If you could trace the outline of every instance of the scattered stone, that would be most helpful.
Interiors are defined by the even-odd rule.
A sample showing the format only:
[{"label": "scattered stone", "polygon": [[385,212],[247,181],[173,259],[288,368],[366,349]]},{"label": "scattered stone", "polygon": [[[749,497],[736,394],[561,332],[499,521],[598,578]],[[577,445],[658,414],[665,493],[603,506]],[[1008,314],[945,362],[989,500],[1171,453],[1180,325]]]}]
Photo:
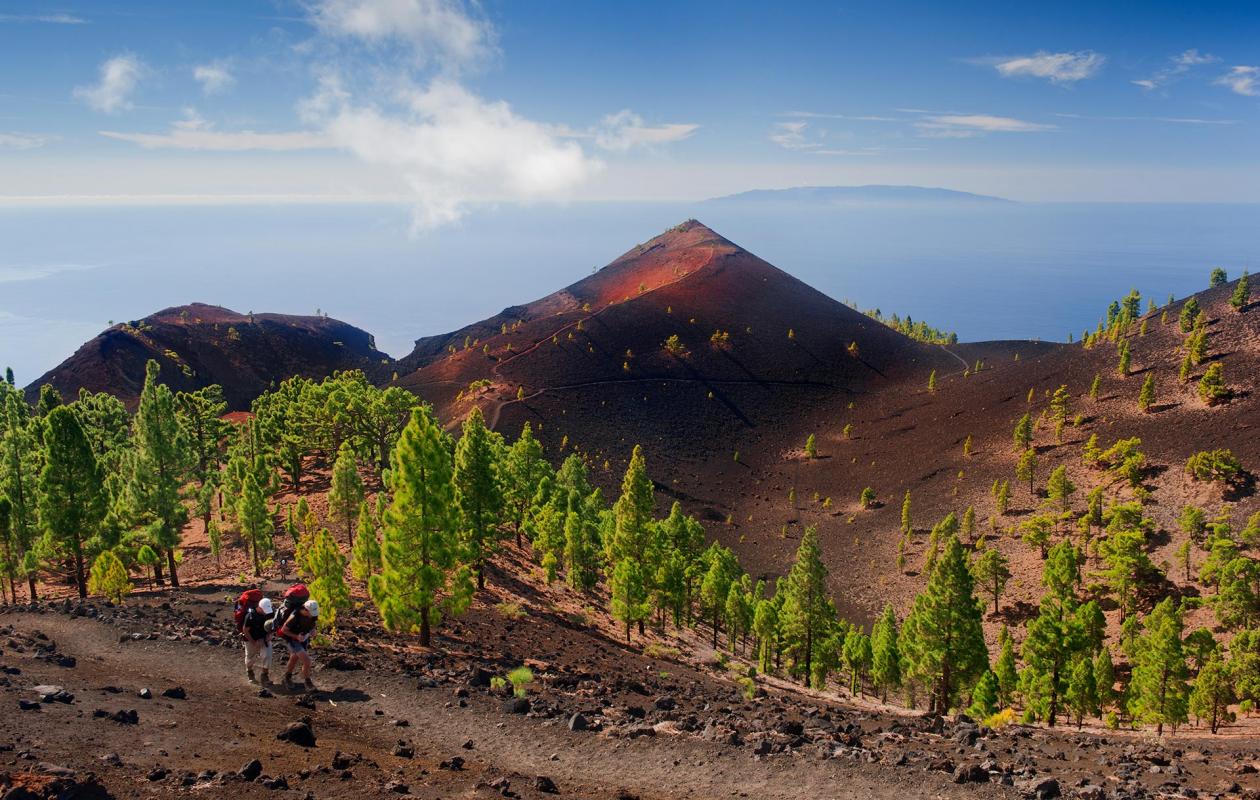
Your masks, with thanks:
[{"label": "scattered stone", "polygon": [[159,767],[148,773],[147,778],[150,782],[156,782],[166,779],[170,774],[169,768]]},{"label": "scattered stone", "polygon": [[314,747],[316,743],[316,738],[310,723],[306,721],[300,721],[289,724],[276,738],[302,747]]},{"label": "scattered stone", "polygon": [[141,699],[148,700],[152,699],[152,693],[150,689],[146,688],[142,688],[139,692],[138,695]]},{"label": "scattered stone", "polygon": [[1060,797],[1062,792],[1059,782],[1053,778],[1034,778],[1019,783],[1018,787],[1027,797],[1036,798],[1036,800],[1049,800]]},{"label": "scattered stone", "polygon": [[959,784],[966,783],[984,783],[989,781],[989,772],[980,765],[975,763],[959,765],[953,772],[953,778],[954,782]]},{"label": "scattered stone", "polygon": [[139,720],[138,713],[135,709],[129,710],[120,710],[109,715],[109,719],[117,723],[131,725],[138,724]]},{"label": "scattered stone", "polygon": [[182,687],[176,686],[165,690],[161,693],[163,697],[176,700],[185,700],[187,696],[185,689]]},{"label": "scattered stone", "polygon": [[677,701],[671,696],[666,695],[657,698],[654,702],[654,706],[657,710],[664,711],[671,711],[678,707]]},{"label": "scattered stone", "polygon": [[262,781],[262,785],[266,788],[272,790],[286,790],[290,788],[286,778],[283,776],[278,776],[273,778],[269,778]]},{"label": "scattered stone", "polygon": [[58,657],[55,662],[59,667],[68,668],[73,668],[77,666],[77,661],[75,657],[71,656],[63,656]]},{"label": "scattered stone", "polygon": [[410,722],[405,719],[396,719],[391,722],[396,727],[410,727]]},{"label": "scattered stone", "polygon": [[935,771],[952,773],[955,769],[955,764],[951,759],[942,757],[930,760],[927,766],[928,771]]},{"label": "scattered stone", "polygon": [[475,688],[489,687],[493,676],[491,672],[479,667],[475,667],[470,673],[468,681],[468,687]]},{"label": "scattered stone", "polygon": [[392,755],[401,758],[410,759],[414,757],[414,749],[402,741],[401,741],[392,749]]},{"label": "scattered stone", "polygon": [[467,739],[462,745],[462,749],[471,750],[475,747],[473,739]]},{"label": "scattered stone", "polygon": [[360,671],[364,669],[363,664],[354,658],[343,655],[337,655],[326,661],[326,666],[331,669],[339,671]]},{"label": "scattered stone", "polygon": [[258,691],[257,696],[264,699],[273,698],[274,694],[270,690],[264,687]]},{"label": "scattered stone", "polygon": [[513,698],[504,702],[502,706],[503,713],[516,714],[527,714],[531,708],[528,700],[524,698]]},{"label": "scattered stone", "polygon": [[579,732],[588,730],[590,726],[588,720],[581,712],[572,714],[568,722],[568,730],[575,732]]},{"label": "scattered stone", "polygon": [[410,788],[407,784],[395,781],[386,784],[385,789],[389,792],[406,795],[410,793]]},{"label": "scattered stone", "polygon": [[453,756],[452,758],[440,762],[439,767],[442,769],[453,771],[462,771],[465,761],[461,756]]},{"label": "scattered stone", "polygon": [[25,711],[39,711],[42,706],[40,702],[36,701],[19,699],[18,702],[19,709]]},{"label": "scattered stone", "polygon": [[263,767],[260,760],[254,759],[243,766],[238,770],[237,774],[246,781],[252,782],[258,779],[262,772]]}]

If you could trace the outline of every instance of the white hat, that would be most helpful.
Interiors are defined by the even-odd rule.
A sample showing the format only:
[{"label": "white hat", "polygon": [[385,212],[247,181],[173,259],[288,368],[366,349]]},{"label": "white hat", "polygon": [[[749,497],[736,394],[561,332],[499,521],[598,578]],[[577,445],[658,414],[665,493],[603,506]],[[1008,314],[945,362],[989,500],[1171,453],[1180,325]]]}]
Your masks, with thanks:
[{"label": "white hat", "polygon": [[273,613],[273,605],[271,599],[264,597],[259,601],[258,606],[259,611],[268,615]]},{"label": "white hat", "polygon": [[318,617],[319,613],[319,608],[318,603],[313,599],[309,599],[304,605],[305,609],[314,617]]}]

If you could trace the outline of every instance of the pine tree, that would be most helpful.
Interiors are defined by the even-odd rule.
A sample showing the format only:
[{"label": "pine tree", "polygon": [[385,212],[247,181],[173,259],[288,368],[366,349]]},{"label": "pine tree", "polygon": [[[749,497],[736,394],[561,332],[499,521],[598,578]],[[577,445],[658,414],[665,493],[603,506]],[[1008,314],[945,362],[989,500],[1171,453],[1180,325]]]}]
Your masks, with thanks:
[{"label": "pine tree", "polygon": [[951,534],[924,590],[915,599],[912,610],[903,627],[903,636],[911,643],[907,653],[913,677],[931,687],[930,712],[943,714],[953,708],[960,692],[973,683],[989,666],[981,623],[981,606],[974,596],[973,581],[964,549],[956,537]]},{"label": "pine tree", "polygon": [[870,487],[865,487],[860,494],[859,503],[860,507],[864,509],[869,509],[873,507],[876,501],[876,496],[874,490]]},{"label": "pine tree", "polygon": [[1155,391],[1154,374],[1152,372],[1147,375],[1139,394],[1138,405],[1140,410],[1144,412],[1149,411],[1155,402]]},{"label": "pine tree", "polygon": [[452,486],[453,464],[449,441],[427,407],[416,407],[391,454],[389,477],[390,503],[385,510],[381,572],[369,579],[369,592],[386,628],[392,631],[418,631],[421,646],[430,646],[432,626],[440,621],[442,608],[456,614],[463,612],[471,597],[472,587],[469,573],[459,565],[459,551]]},{"label": "pine tree", "polygon": [[1099,706],[1096,679],[1092,661],[1088,656],[1080,655],[1072,665],[1064,699],[1067,709],[1074,715],[1078,730],[1082,727],[1084,716],[1097,714]]},{"label": "pine tree", "polygon": [[461,538],[469,562],[475,570],[478,589],[484,589],[484,568],[487,557],[494,552],[499,537],[498,528],[504,502],[496,456],[495,435],[485,427],[480,409],[475,406],[464,423],[460,440],[455,450],[454,475],[455,501],[458,509]]},{"label": "pine tree", "polygon": [[899,689],[902,683],[901,666],[902,658],[899,645],[899,634],[896,616],[891,604],[886,604],[882,613],[872,629],[872,654],[871,677],[874,688],[880,693],[882,702],[887,702],[889,691]]},{"label": "pine tree", "polygon": [[700,586],[700,600],[703,608],[708,610],[712,620],[712,646],[716,649],[721,625],[721,621],[726,611],[726,600],[738,566],[734,554],[728,549],[715,542],[705,553],[703,559],[706,565],[705,573]]},{"label": "pine tree", "polygon": [[774,662],[774,657],[778,644],[778,608],[772,600],[764,599],[758,602],[754,613],[753,631],[758,647],[758,665],[760,673],[767,674],[773,672]]},{"label": "pine tree", "polygon": [[1067,475],[1066,467],[1061,465],[1052,471],[1047,486],[1047,495],[1050,500],[1059,502],[1063,512],[1067,512],[1069,508],[1070,498],[1077,488]]},{"label": "pine tree", "polygon": [[871,638],[859,628],[853,627],[845,635],[842,648],[842,653],[845,664],[850,672],[850,679],[849,692],[852,697],[858,697],[863,677],[870,668],[873,657]]},{"label": "pine tree", "polygon": [[80,599],[87,597],[85,565],[89,555],[86,545],[100,529],[107,510],[103,475],[74,411],[67,406],[56,406],[50,410],[44,420],[45,463],[39,477],[39,518],[45,534],[56,547],[66,552],[73,569],[73,576]]},{"label": "pine tree", "polygon": [[1035,496],[1034,490],[1034,486],[1037,464],[1037,455],[1035,449],[1030,447],[1022,453],[1017,463],[1016,470],[1016,479],[1029,482],[1029,496]]},{"label": "pine tree", "polygon": [[269,552],[273,546],[274,525],[263,494],[257,482],[252,474],[246,474],[241,495],[237,503],[236,513],[242,536],[250,547],[255,576],[262,576],[261,560],[263,552]]},{"label": "pine tree", "polygon": [[518,549],[522,545],[522,528],[538,487],[543,479],[551,470],[545,459],[541,445],[533,436],[530,424],[526,422],[519,437],[508,450],[504,460],[503,479],[503,498],[508,520],[512,523]]},{"label": "pine tree", "polygon": [[359,474],[357,461],[348,440],[340,445],[333,468],[330,491],[328,495],[328,514],[330,521],[343,527],[348,544],[353,548],[354,542],[354,527],[365,498],[364,486]]},{"label": "pine tree", "polygon": [[1233,714],[1228,707],[1237,700],[1232,671],[1222,658],[1219,652],[1214,652],[1208,659],[1197,675],[1189,701],[1189,711],[1198,719],[1208,721],[1211,732],[1216,735],[1221,724],[1233,721]]},{"label": "pine tree", "polygon": [[779,619],[783,644],[795,666],[795,670],[809,679],[813,673],[814,664],[835,621],[835,609],[828,595],[826,584],[828,571],[821,558],[816,527],[810,525],[805,531],[797,551],[795,561],[782,585],[784,600]]},{"label": "pine tree", "polygon": [[1101,385],[1101,377],[1099,374],[1095,374],[1089,390],[1089,397],[1094,400],[1097,400],[1099,396]]},{"label": "pine tree", "polygon": [[1230,304],[1235,310],[1240,312],[1244,311],[1250,302],[1251,291],[1250,289],[1248,272],[1244,270],[1230,298]]},{"label": "pine tree", "polygon": [[904,537],[909,537],[912,530],[911,505],[911,494],[909,489],[905,493],[901,509],[901,531]]},{"label": "pine tree", "polygon": [[928,391],[931,393],[935,393],[937,386],[937,375],[936,370],[932,370],[929,376],[928,385]]},{"label": "pine tree", "polygon": [[992,595],[994,615],[998,614],[1000,596],[1011,576],[1008,559],[995,547],[987,547],[974,562],[973,570],[977,583]]},{"label": "pine tree", "polygon": [[1009,707],[1013,705],[1018,686],[1018,676],[1014,652],[1014,643],[1007,629],[1004,625],[1000,632],[999,656],[994,666],[994,671],[998,680],[999,700],[1001,707]]},{"label": "pine tree", "polygon": [[1209,287],[1214,288],[1224,285],[1228,280],[1226,271],[1220,267],[1214,267],[1210,274]]},{"label": "pine tree", "polygon": [[133,424],[134,459],[131,464],[128,488],[134,512],[148,528],[154,543],[164,551],[172,587],[179,587],[175,552],[181,540],[182,530],[189,515],[180,495],[188,476],[191,458],[187,439],[179,421],[174,397],[168,387],[158,382],[160,368],[158,362],[151,360],[146,364],[146,378]]},{"label": "pine tree", "polygon": [[999,696],[999,682],[995,673],[991,670],[985,670],[972,691],[972,702],[967,710],[967,714],[975,719],[982,721],[996,714]]},{"label": "pine tree", "polygon": [[998,489],[996,496],[996,510],[999,515],[1005,515],[1009,508],[1010,496],[1009,481],[1003,481]]},{"label": "pine tree", "polygon": [[615,523],[610,549],[614,566],[610,588],[614,617],[625,623],[627,640],[629,640],[631,625],[637,622],[641,629],[650,609],[648,604],[650,571],[646,564],[652,533],[655,499],[651,481],[647,474],[642,448],[636,445],[622,483],[622,493],[613,508]]},{"label": "pine tree", "polygon": [[[564,560],[567,581],[570,587],[582,593],[592,589],[597,582],[597,534],[595,517],[586,510],[585,502],[575,488],[570,492],[564,530],[565,541]],[[686,601],[686,563],[683,555],[671,547],[669,563],[673,569],[667,582],[675,591],[670,597],[675,616],[675,625],[679,624],[683,605]],[[676,503],[674,509],[681,519],[680,505]],[[683,521],[678,524],[687,525],[687,521]]]},{"label": "pine tree", "polygon": [[804,448],[804,453],[807,458],[812,459],[817,457],[816,439],[814,434],[810,433],[808,436]]},{"label": "pine tree", "polygon": [[126,568],[119,557],[111,550],[102,550],[94,560],[89,575],[88,589],[91,593],[100,595],[115,605],[121,605],[131,590],[131,581]]},{"label": "pine tree", "polygon": [[1083,650],[1084,634],[1077,616],[1074,589],[1078,574],[1076,551],[1070,542],[1063,541],[1050,550],[1043,572],[1043,585],[1049,590],[1042,598],[1038,616],[1029,622],[1022,650],[1026,670],[1022,685],[1030,704],[1053,728],[1060,710],[1060,702],[1068,688],[1072,659]]},{"label": "pine tree", "polygon": [[1229,395],[1229,391],[1225,383],[1223,373],[1223,365],[1219,362],[1213,362],[1208,368],[1200,380],[1198,388],[1199,397],[1208,405],[1214,405],[1220,402]]},{"label": "pine tree", "polygon": [[1127,341],[1122,344],[1120,349],[1117,370],[1118,374],[1123,377],[1128,377],[1131,365],[1131,352]]},{"label": "pine tree", "polygon": [[1014,430],[1013,437],[1017,452],[1024,452],[1029,449],[1033,438],[1033,426],[1030,414],[1026,413],[1020,419],[1017,423]]},{"label": "pine tree", "polygon": [[1115,680],[1115,671],[1109,648],[1103,647],[1093,661],[1093,667],[1095,679],[1095,688],[1100,709],[1104,709],[1116,700],[1116,693],[1114,688]]},{"label": "pine tree", "polygon": [[[144,568],[156,570],[160,562],[160,557],[154,549],[148,544],[144,544],[138,550],[135,557],[136,563],[140,564]],[[153,579],[156,580],[156,571]]]},{"label": "pine tree", "polygon": [[[18,575],[26,575],[29,598],[33,603],[37,598],[36,584],[38,562],[34,555],[33,549],[39,536],[38,509],[38,484],[42,463],[42,450],[36,436],[36,423],[31,417],[31,410],[20,392],[11,389],[0,391],[0,422],[3,428],[0,444],[3,448],[0,458],[0,490],[10,501],[10,540],[14,549],[12,558]],[[26,569],[25,565],[29,560],[33,569]]]},{"label": "pine tree", "polygon": [[382,564],[382,555],[375,522],[366,502],[360,504],[356,538],[352,549],[350,566],[353,577],[365,583],[370,581],[371,576],[380,571]]},{"label": "pine tree", "polygon": [[1175,726],[1187,720],[1188,688],[1186,681],[1188,674],[1182,643],[1184,625],[1182,608],[1170,598],[1164,598],[1142,622],[1143,631],[1136,643],[1129,701],[1130,711],[1136,720],[1157,723],[1157,735],[1162,735],[1165,723]]},{"label": "pine tree", "polygon": [[336,541],[327,529],[321,529],[316,535],[307,554],[306,572],[310,575],[309,588],[312,598],[318,602],[320,607],[319,624],[327,630],[334,630],[338,610],[349,606],[350,600],[349,590],[344,577],[346,560],[339,550]]},{"label": "pine tree", "polygon": [[1188,333],[1192,331],[1201,313],[1201,308],[1196,298],[1191,297],[1184,303],[1180,313],[1179,322],[1180,328],[1183,333]]}]

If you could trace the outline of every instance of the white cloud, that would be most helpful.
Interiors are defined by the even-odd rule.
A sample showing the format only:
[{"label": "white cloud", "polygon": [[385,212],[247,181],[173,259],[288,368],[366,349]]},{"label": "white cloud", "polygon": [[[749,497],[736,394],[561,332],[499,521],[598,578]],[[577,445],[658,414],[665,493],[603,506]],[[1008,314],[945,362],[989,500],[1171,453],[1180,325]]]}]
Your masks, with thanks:
[{"label": "white cloud", "polygon": [[218,131],[194,112],[188,111],[185,119],[173,123],[171,130],[165,133],[143,133],[137,132],[99,131],[102,136],[135,144],[147,149],[166,149],[208,151],[244,151],[248,150],[281,151],[303,150],[334,147],[333,143],[319,132],[297,131],[267,133],[247,130],[233,131]]},{"label": "white cloud", "polygon": [[38,23],[72,25],[86,24],[88,20],[66,13],[53,13],[49,14],[17,15],[13,14],[0,14],[0,22],[23,23]]},{"label": "white cloud", "polygon": [[232,87],[236,79],[224,62],[217,61],[195,66],[193,70],[193,78],[202,85],[202,90],[205,95],[213,95],[223,93]]},{"label": "white cloud", "polygon": [[100,78],[97,84],[89,86],[81,86],[74,89],[73,95],[94,109],[106,113],[112,113],[132,107],[130,96],[141,78],[148,69],[135,55],[123,54],[109,59],[102,63],[99,70]]},{"label": "white cloud", "polygon": [[308,6],[311,22],[328,37],[357,40],[372,45],[400,45],[408,48],[419,63],[435,63],[449,70],[476,64],[495,51],[494,29],[488,22],[473,15],[460,0],[313,0]]},{"label": "white cloud", "polygon": [[1170,58],[1168,65],[1157,71],[1148,78],[1133,80],[1132,83],[1149,91],[1157,89],[1197,66],[1213,63],[1219,60],[1213,55],[1200,53],[1197,49],[1192,48]]},{"label": "white cloud", "polygon": [[1229,72],[1215,80],[1214,84],[1224,86],[1237,94],[1250,97],[1260,96],[1260,67],[1243,65],[1232,66]]},{"label": "white cloud", "polygon": [[804,133],[809,123],[802,121],[792,121],[776,123],[769,137],[772,142],[786,149],[804,149],[809,146]]},{"label": "white cloud", "polygon": [[1033,77],[1046,79],[1053,83],[1068,84],[1090,78],[1097,74],[1105,62],[1105,56],[1086,49],[1086,51],[1053,53],[1040,51],[1030,56],[992,59],[983,59],[979,63],[991,64],[1002,77]]},{"label": "white cloud", "polygon": [[0,284],[23,282],[40,280],[69,272],[78,272],[96,269],[103,265],[97,264],[82,264],[67,263],[61,264],[26,265],[0,265]]},{"label": "white cloud", "polygon": [[561,197],[602,168],[601,163],[588,157],[577,143],[562,141],[546,126],[517,115],[506,102],[483,100],[452,80],[438,79],[427,86],[400,90],[388,111],[378,103],[357,101],[335,78],[326,78],[322,92],[306,104],[307,119],[320,126],[331,142],[367,163],[399,175],[415,195],[414,218],[416,229],[428,229],[459,220],[469,202],[480,200],[528,201],[548,197]]},{"label": "white cloud", "polygon": [[627,109],[604,117],[594,135],[596,145],[608,151],[625,152],[637,146],[649,146],[679,141],[689,137],[701,126],[697,124],[685,123],[675,123],[656,126],[647,126],[639,115]]},{"label": "white cloud", "polygon": [[12,132],[0,132],[0,149],[6,149],[27,150],[42,147],[47,143],[49,137],[33,134],[28,134]]},{"label": "white cloud", "polygon": [[930,116],[914,124],[921,136],[932,138],[969,138],[989,133],[1020,133],[1052,131],[1057,127],[1053,125],[1030,122],[1008,117],[978,114],[951,114]]}]

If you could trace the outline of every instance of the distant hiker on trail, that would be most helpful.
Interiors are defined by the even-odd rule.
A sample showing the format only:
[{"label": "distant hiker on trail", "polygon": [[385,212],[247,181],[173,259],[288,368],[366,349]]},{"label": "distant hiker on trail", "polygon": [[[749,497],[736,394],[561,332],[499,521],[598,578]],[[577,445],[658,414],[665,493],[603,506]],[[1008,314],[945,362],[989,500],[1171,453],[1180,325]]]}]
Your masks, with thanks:
[{"label": "distant hiker on trail", "polygon": [[279,569],[280,577],[282,580],[287,578],[288,566],[288,562],[287,558],[281,558],[279,562]]},{"label": "distant hiker on trail", "polygon": [[279,631],[279,635],[285,642],[290,654],[283,681],[286,689],[293,689],[292,674],[299,662],[302,666],[304,685],[307,690],[312,691],[316,689],[311,678],[312,663],[308,648],[308,644],[315,630],[319,609],[316,600],[308,600],[303,605],[290,614]]},{"label": "distant hiker on trail", "polygon": [[273,615],[273,604],[269,598],[263,597],[254,608],[247,613],[242,632],[245,642],[247,677],[250,682],[255,682],[255,666],[260,669],[259,681],[264,685],[270,685],[269,671],[272,659],[271,633],[267,630],[266,625]]}]

